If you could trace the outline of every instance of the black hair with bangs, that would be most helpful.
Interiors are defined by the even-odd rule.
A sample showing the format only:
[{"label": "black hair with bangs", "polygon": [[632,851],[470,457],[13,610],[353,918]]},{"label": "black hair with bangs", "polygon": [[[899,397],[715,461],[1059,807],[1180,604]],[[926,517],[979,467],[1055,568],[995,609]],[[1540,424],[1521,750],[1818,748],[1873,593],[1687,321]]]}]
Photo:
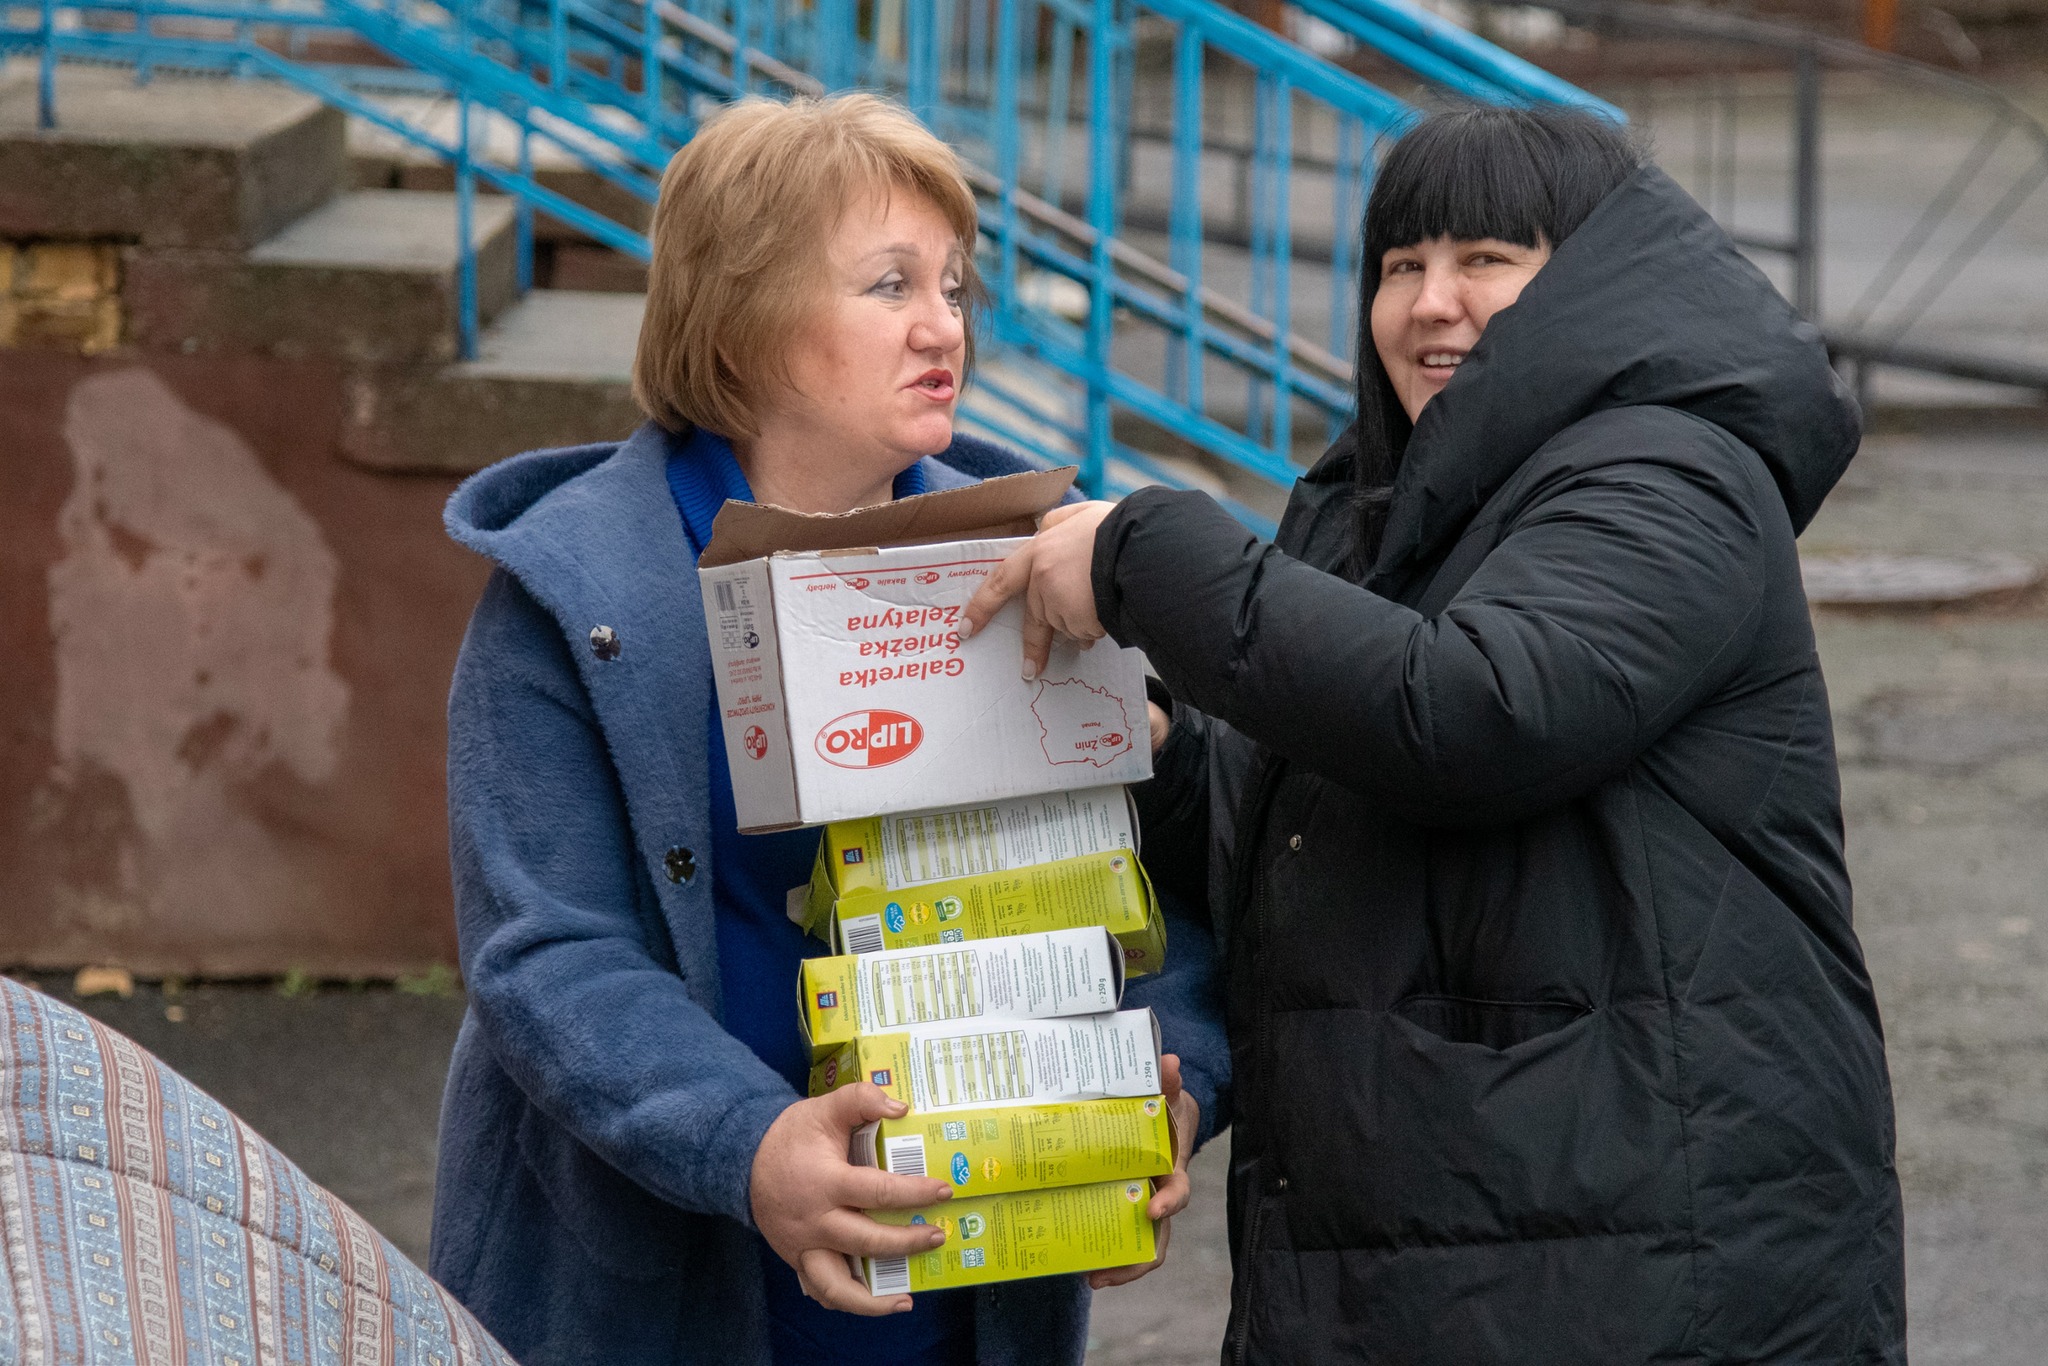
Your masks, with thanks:
[{"label": "black hair with bangs", "polygon": [[1377,173],[1364,216],[1357,355],[1357,452],[1353,474],[1358,503],[1356,573],[1369,573],[1383,537],[1392,487],[1413,428],[1392,387],[1371,336],[1371,312],[1386,251],[1435,238],[1496,239],[1527,247],[1561,244],[1611,192],[1641,168],[1646,157],[1623,127],[1605,118],[1561,105],[1527,107],[1471,107],[1436,113],[1420,121],[1391,147]]}]

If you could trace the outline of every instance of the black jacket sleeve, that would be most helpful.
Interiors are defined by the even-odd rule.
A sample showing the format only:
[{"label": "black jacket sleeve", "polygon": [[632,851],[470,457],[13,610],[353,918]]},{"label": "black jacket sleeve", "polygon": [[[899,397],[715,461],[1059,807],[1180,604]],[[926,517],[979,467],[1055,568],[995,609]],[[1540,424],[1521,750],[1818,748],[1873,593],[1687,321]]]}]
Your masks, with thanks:
[{"label": "black jacket sleeve", "polygon": [[1724,456],[1725,472],[1705,463],[1613,462],[1561,478],[1525,504],[1500,540],[1444,610],[1429,618],[1260,543],[1204,494],[1152,489],[1135,492],[1098,529],[1093,573],[1100,619],[1119,643],[1141,647],[1173,694],[1296,763],[1425,824],[1482,825],[1519,820],[1579,794],[1622,768],[1737,668],[1759,617],[1765,582],[1763,532],[1750,473]]}]

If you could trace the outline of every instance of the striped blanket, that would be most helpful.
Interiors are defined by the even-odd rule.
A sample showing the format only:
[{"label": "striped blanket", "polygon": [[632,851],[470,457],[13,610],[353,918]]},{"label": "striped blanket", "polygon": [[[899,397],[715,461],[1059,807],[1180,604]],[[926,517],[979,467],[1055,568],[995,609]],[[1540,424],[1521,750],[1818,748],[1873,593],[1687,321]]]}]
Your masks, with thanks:
[{"label": "striped blanket", "polygon": [[509,1357],[451,1297],[338,1199],[319,1187],[233,1114],[125,1037],[21,984],[0,978],[0,1361],[28,1366],[514,1366]]}]

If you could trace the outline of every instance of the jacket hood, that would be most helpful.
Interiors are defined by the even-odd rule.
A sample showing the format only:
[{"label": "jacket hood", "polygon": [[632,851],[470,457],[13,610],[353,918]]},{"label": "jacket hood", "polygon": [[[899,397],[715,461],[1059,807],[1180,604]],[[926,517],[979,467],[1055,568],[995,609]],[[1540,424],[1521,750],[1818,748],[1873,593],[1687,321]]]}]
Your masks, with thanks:
[{"label": "jacket hood", "polygon": [[[663,472],[667,458],[683,441],[653,422],[645,422],[627,440],[523,453],[469,476],[452,494],[444,511],[444,525],[454,540],[519,572],[532,552],[587,560],[588,552],[579,548],[634,534],[660,534],[672,529],[675,520]],[[927,489],[939,490],[986,478],[1044,468],[1043,464],[988,442],[958,434],[947,451],[923,459]]]},{"label": "jacket hood", "polygon": [[1676,408],[1721,427],[1761,455],[1783,498],[1796,531],[1804,529],[1853,456],[1860,440],[1859,408],[1830,365],[1819,330],[1802,318],[1696,202],[1660,170],[1647,166],[1617,188],[1536,274],[1515,304],[1497,314],[1452,380],[1423,410],[1402,464],[1377,569],[1381,575],[1428,556],[1459,529],[1537,448],[1572,424],[1604,408],[1650,405]]}]

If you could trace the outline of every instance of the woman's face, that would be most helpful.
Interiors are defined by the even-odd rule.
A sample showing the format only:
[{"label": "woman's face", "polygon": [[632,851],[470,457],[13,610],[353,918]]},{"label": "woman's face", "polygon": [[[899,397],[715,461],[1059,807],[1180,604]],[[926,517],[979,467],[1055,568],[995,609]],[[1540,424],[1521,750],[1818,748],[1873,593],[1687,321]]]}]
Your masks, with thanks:
[{"label": "woman's face", "polygon": [[1552,253],[1547,245],[1527,247],[1494,239],[1456,239],[1441,237],[1386,251],[1371,311],[1371,332],[1375,347],[1402,407],[1412,422],[1449,380],[1497,311],[1511,305]]},{"label": "woman's face", "polygon": [[856,472],[885,481],[923,456],[944,451],[952,440],[952,425],[965,356],[960,242],[935,206],[914,192],[900,190],[888,195],[865,194],[849,205],[827,247],[827,281],[824,301],[793,342],[788,361],[791,386],[775,395],[762,415],[762,437],[858,464]]}]

